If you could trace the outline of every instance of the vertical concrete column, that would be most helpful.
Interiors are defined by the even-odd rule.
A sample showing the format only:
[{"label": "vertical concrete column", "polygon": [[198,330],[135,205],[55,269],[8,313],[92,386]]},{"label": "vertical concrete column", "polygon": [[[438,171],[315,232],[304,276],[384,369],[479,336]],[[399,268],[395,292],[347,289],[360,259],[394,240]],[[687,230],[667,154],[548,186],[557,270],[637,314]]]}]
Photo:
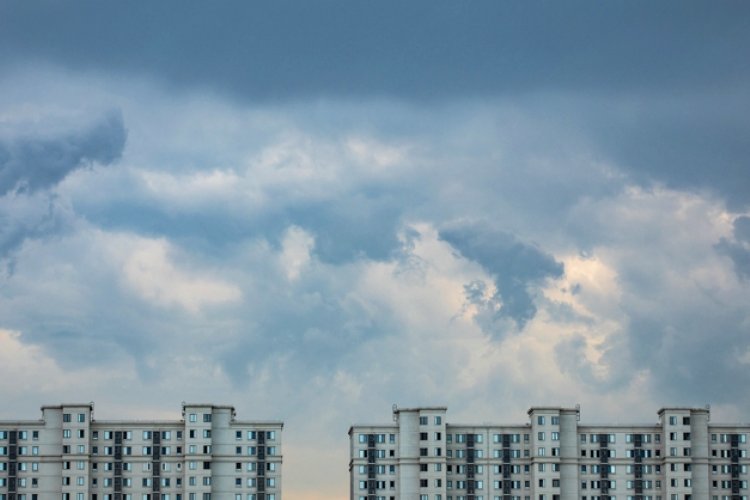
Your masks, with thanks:
[{"label": "vertical concrete column", "polygon": [[560,409],[560,472],[561,500],[576,500],[580,498],[579,491],[578,442],[579,442],[577,426],[578,426],[578,409]]},{"label": "vertical concrete column", "polygon": [[399,498],[404,499],[419,499],[419,410],[398,410],[399,440],[399,467],[400,471],[399,492]]},{"label": "vertical concrete column", "polygon": [[234,495],[235,491],[234,476],[234,463],[233,459],[235,442],[233,431],[230,426],[233,418],[233,409],[228,407],[214,407],[210,410],[212,414],[211,425],[211,448],[212,452],[211,475],[211,492],[221,498],[228,498]]},{"label": "vertical concrete column", "polygon": [[708,409],[692,409],[690,415],[690,420],[692,469],[692,498],[699,499],[704,498],[709,499],[709,444],[708,423],[710,414]]}]

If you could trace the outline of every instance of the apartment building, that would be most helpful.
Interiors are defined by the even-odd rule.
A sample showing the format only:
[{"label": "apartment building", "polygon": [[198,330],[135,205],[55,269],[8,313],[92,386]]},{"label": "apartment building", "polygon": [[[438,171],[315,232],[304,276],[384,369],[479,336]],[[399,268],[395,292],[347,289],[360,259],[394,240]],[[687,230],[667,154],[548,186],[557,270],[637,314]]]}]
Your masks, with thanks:
[{"label": "apartment building", "polygon": [[208,404],[182,404],[182,419],[170,421],[95,420],[94,404],[43,405],[41,420],[0,421],[0,500],[281,500],[282,436],[283,423],[275,421],[236,421],[234,407]]},{"label": "apartment building", "polygon": [[710,422],[710,408],[664,407],[658,411],[658,421],[646,424],[581,424],[579,407],[532,407],[528,412],[528,422],[521,424],[452,424],[446,422],[447,407],[398,408],[393,406],[393,423],[372,425],[355,425],[350,428],[350,499],[355,500],[748,500],[748,437],[750,424],[727,424]]}]

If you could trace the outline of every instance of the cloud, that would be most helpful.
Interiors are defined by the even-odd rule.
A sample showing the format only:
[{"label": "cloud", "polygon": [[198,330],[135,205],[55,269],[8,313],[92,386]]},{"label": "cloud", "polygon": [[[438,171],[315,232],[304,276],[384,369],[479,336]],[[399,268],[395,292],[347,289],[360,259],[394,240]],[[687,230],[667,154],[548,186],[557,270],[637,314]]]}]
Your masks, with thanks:
[{"label": "cloud", "polygon": [[511,234],[472,224],[444,228],[440,232],[440,238],[448,243],[466,258],[475,261],[484,267],[493,277],[495,290],[488,299],[484,284],[475,282],[466,286],[467,298],[487,310],[491,316],[487,327],[497,320],[504,318],[511,318],[521,330],[535,315],[537,310],[534,295],[546,280],[560,278],[564,272],[564,266],[535,246],[524,243]]},{"label": "cloud", "polygon": [[[611,390],[613,386],[627,386],[634,380],[646,380],[651,392],[658,397],[694,404],[707,401],[727,402],[738,396],[737,381],[748,379],[746,367],[737,354],[747,352],[749,318],[745,306],[750,290],[737,278],[728,262],[717,249],[716,241],[725,241],[732,230],[732,217],[719,202],[696,194],[663,189],[648,191],[632,188],[618,197],[582,206],[575,216],[586,214],[587,230],[600,235],[589,253],[606,272],[598,273],[599,291],[581,279],[582,273],[564,284],[569,289],[575,283],[582,283],[579,292],[568,299],[596,320],[596,331],[577,329],[586,339],[561,344],[557,356],[561,366],[575,367],[579,375],[598,390]],[[572,273],[577,266],[568,265],[566,269]],[[586,376],[587,370],[593,370],[595,377]]]},{"label": "cloud", "polygon": [[735,219],[734,224],[734,239],[730,238],[722,237],[716,247],[718,252],[728,257],[732,260],[736,274],[740,280],[750,280],[750,217],[744,216],[740,216]]},{"label": "cloud", "polygon": [[169,257],[170,249],[167,241],[138,239],[127,251],[123,265],[123,278],[128,287],[148,302],[161,306],[178,306],[192,313],[197,313],[206,306],[236,302],[240,300],[242,296],[240,289],[234,285],[194,273],[189,273],[176,267]]},{"label": "cloud", "polygon": [[[448,404],[453,421],[472,421],[480,414],[501,422],[521,420],[529,404],[582,403],[586,418],[616,418],[626,407],[637,421],[667,402],[716,403],[734,416],[748,413],[740,391],[747,380],[749,286],[717,244],[747,245],[748,217],[727,204],[728,197],[698,174],[690,185],[666,182],[659,172],[634,167],[626,154],[639,146],[640,129],[670,128],[678,118],[667,105],[640,116],[631,128],[626,91],[567,90],[485,99],[465,95],[429,105],[400,97],[274,101],[228,99],[213,86],[200,91],[129,78],[126,67],[110,74],[48,68],[0,78],[0,117],[10,124],[2,137],[64,138],[88,126],[66,127],[42,134],[7,121],[28,112],[67,115],[78,109],[122,109],[128,124],[128,141],[116,168],[74,168],[61,181],[32,193],[13,190],[0,199],[0,211],[9,225],[0,232],[14,247],[14,272],[1,276],[0,328],[20,332],[8,351],[49,375],[83,370],[91,384],[71,382],[68,392],[49,392],[42,378],[32,378],[28,390],[13,399],[35,411],[39,403],[62,397],[97,401],[97,414],[179,417],[179,400],[197,399],[236,403],[241,417],[285,419],[288,453],[310,454],[328,442],[330,459],[346,458],[345,430],[353,421],[389,419],[390,404]],[[346,497],[346,469],[296,459],[290,462],[285,488],[299,496]],[[638,160],[676,176],[678,171],[644,155]],[[664,98],[657,92],[642,97],[644,109]],[[694,88],[677,100],[695,104]],[[11,228],[22,225],[20,246]],[[625,152],[614,147],[635,137]],[[593,132],[611,132],[608,141]],[[109,380],[113,365],[120,376]]]},{"label": "cloud", "polygon": [[731,84],[717,84],[714,88],[697,93],[693,97],[668,91],[658,92],[625,92],[617,96],[602,95],[580,102],[578,109],[588,116],[576,119],[584,128],[598,150],[620,166],[634,181],[644,186],[661,185],[677,189],[708,192],[726,199],[730,208],[741,211],[750,205],[750,178],[747,159],[750,154],[750,144],[747,131],[750,127],[750,93],[745,85]]},{"label": "cloud", "polygon": [[315,242],[314,238],[303,230],[297,227],[290,227],[285,234],[282,243],[282,251],[279,259],[280,263],[286,274],[288,280],[293,281],[297,280],[304,269],[309,263],[311,258],[310,254],[314,247]]},{"label": "cloud", "polygon": [[46,193],[39,193],[31,195],[18,193],[9,193],[4,196],[0,196],[0,261],[5,260],[12,265],[10,257],[13,251],[19,248],[27,238],[39,238],[64,232],[70,226],[73,216],[69,206],[65,201],[54,195]]},{"label": "cloud", "polygon": [[82,127],[70,124],[71,116],[66,120],[51,113],[42,113],[38,117],[28,110],[17,110],[4,117],[0,117],[0,260],[5,266],[7,272],[13,272],[14,266],[13,254],[28,238],[42,238],[61,234],[70,229],[75,220],[75,215],[68,198],[59,196],[56,189],[60,182],[74,172],[96,164],[108,165],[120,157],[124,147],[126,134],[121,113],[112,110],[100,118]]},{"label": "cloud", "polygon": [[[153,76],[178,87],[208,87],[248,99],[278,100],[327,96],[376,97],[387,95],[416,99],[545,90],[554,87],[589,89],[596,86],[685,87],[747,78],[747,67],[735,48],[747,45],[747,34],[743,23],[748,7],[739,1],[718,6],[699,4],[683,10],[679,2],[654,3],[640,1],[600,7],[581,1],[565,6],[552,2],[508,4],[484,0],[466,4],[436,3],[423,0],[411,2],[332,2],[312,7],[284,0],[271,5],[233,1],[214,6],[167,1],[156,7],[145,1],[133,2],[126,7],[86,1],[67,9],[52,1],[28,3],[17,0],[3,3],[0,13],[0,55],[7,64],[45,59],[78,70]],[[90,28],[107,26],[96,30],[97,46],[91,47]],[[169,37],[164,37],[164,27],[169,25]]]},{"label": "cloud", "polygon": [[54,186],[74,170],[95,163],[107,165],[119,158],[124,148],[126,135],[122,115],[118,112],[112,111],[87,129],[49,138],[41,137],[23,137],[10,140],[0,140],[0,196],[15,190],[31,193]]},{"label": "cloud", "polygon": [[[132,379],[127,362],[117,362],[118,370],[113,369],[107,374],[102,374],[96,366],[80,365],[76,367],[61,367],[44,347],[24,342],[24,336],[19,332],[0,328],[0,390],[7,397],[21,398],[25,392],[32,390],[40,392],[56,401],[73,392],[82,393],[89,390],[97,390]],[[18,373],[24,373],[19,378]]]},{"label": "cloud", "polygon": [[734,221],[734,235],[737,240],[743,242],[750,243],[750,216],[738,216]]}]

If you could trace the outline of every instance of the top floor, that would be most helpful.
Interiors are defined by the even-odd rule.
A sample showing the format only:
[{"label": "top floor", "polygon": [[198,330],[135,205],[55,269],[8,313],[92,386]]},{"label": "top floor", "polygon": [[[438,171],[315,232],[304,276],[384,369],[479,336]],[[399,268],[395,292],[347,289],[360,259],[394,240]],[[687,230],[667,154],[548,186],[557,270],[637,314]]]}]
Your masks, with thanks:
[{"label": "top floor", "polygon": [[73,440],[102,440],[113,439],[116,433],[125,440],[142,441],[180,440],[186,438],[220,439],[224,441],[247,440],[268,440],[280,441],[284,423],[280,421],[237,421],[235,408],[227,405],[199,404],[182,403],[182,418],[173,420],[98,420],[94,418],[94,403],[69,403],[57,405],[46,405],[41,407],[42,418],[38,420],[0,420],[0,441],[55,440],[59,436]]},{"label": "top floor", "polygon": [[693,436],[708,440],[710,436],[750,432],[750,423],[714,423],[710,421],[710,407],[665,407],[658,410],[656,421],[649,423],[581,423],[581,407],[535,406],[527,411],[528,421],[521,423],[483,423],[479,424],[465,423],[457,424],[446,421],[447,406],[434,406],[410,408],[399,408],[394,404],[393,411],[393,423],[385,424],[356,424],[350,427],[349,433],[398,434],[414,432],[423,434],[431,432],[454,433],[490,432],[501,434],[528,436],[541,436],[545,432],[557,434],[588,434],[592,435],[622,433],[629,435],[642,434],[657,434],[674,437],[679,436],[686,438]]}]

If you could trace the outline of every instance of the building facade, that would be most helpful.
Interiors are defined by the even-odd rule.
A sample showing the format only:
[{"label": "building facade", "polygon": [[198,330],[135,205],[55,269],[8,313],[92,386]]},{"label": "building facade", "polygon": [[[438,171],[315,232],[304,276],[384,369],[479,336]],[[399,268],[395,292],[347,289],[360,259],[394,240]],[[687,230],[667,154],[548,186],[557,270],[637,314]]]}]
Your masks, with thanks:
[{"label": "building facade", "polygon": [[58,406],[43,406],[41,421],[0,421],[0,500],[281,500],[282,436],[283,422],[236,421],[234,407],[205,404],[183,404],[181,421],[95,421],[93,404],[65,404]]},{"label": "building facade", "polygon": [[466,425],[446,423],[446,407],[397,408],[393,407],[393,423],[382,425],[355,425],[350,428],[350,499],[355,500],[748,500],[748,439],[750,424],[726,424],[710,422],[710,408],[664,408],[658,411],[658,422],[650,424],[581,424],[579,408],[533,407],[528,411],[529,421],[516,425],[494,424]]}]

